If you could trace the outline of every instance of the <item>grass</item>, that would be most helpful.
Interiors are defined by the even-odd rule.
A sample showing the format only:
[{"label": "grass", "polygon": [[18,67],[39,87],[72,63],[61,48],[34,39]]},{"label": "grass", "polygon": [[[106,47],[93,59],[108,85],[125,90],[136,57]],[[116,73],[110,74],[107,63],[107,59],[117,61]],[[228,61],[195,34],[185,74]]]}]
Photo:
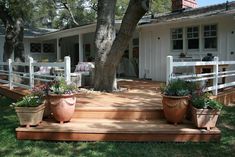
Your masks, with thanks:
[{"label": "grass", "polygon": [[235,156],[235,107],[224,107],[222,114],[220,118],[218,126],[222,131],[222,138],[220,143],[159,143],[155,142],[143,143],[114,142],[57,142],[35,141],[22,141],[16,140],[15,133],[14,129],[18,126],[18,122],[15,114],[13,109],[10,108],[11,100],[4,97],[0,97],[0,157],[7,156],[12,157],[18,156],[43,157],[47,156],[49,157],[60,156],[93,157],[159,157],[167,157],[171,156],[180,157],[208,157],[213,156],[220,157],[229,157]]}]

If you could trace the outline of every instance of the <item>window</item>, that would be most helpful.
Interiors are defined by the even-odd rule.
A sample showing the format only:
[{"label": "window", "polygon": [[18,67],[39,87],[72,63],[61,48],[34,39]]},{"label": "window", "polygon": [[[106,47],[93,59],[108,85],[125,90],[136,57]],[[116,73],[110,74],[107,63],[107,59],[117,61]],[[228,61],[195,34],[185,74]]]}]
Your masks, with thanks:
[{"label": "window", "polygon": [[139,38],[136,38],[132,40],[133,46],[134,47],[139,47]]},{"label": "window", "polygon": [[204,28],[204,48],[207,49],[217,49],[217,25],[205,25]]},{"label": "window", "polygon": [[199,49],[199,27],[188,27],[187,30],[187,47],[189,50],[192,49]]},{"label": "window", "polygon": [[30,52],[33,53],[41,53],[41,43],[30,43]]},{"label": "window", "polygon": [[172,29],[171,33],[172,41],[172,49],[175,50],[182,50],[183,48],[183,29],[181,28],[175,28],[177,29]]},{"label": "window", "polygon": [[55,51],[54,44],[45,43],[44,45],[43,43],[43,52],[46,53],[54,53]]}]

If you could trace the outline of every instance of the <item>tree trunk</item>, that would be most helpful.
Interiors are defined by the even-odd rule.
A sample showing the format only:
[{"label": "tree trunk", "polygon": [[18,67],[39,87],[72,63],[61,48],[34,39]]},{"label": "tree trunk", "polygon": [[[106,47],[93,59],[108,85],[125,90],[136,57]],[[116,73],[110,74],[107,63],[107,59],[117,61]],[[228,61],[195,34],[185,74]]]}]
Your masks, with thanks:
[{"label": "tree trunk", "polygon": [[115,86],[114,76],[115,74],[115,69],[114,65],[107,65],[107,57],[111,49],[115,36],[116,31],[115,28],[115,10],[116,0],[99,0],[98,3],[98,11],[97,24],[95,36],[95,45],[97,50],[97,54],[95,62],[95,75],[94,84],[95,90],[106,91],[112,91]]},{"label": "tree trunk", "polygon": [[116,76],[116,69],[119,64],[124,52],[127,47],[135,29],[138,22],[141,18],[147,11],[149,7],[149,0],[130,0],[128,7],[123,19],[123,20],[119,31],[115,39],[115,10],[116,0],[98,0],[98,8],[97,27],[96,31],[95,44],[97,49],[97,53],[95,67],[95,73],[94,86],[95,90],[105,91],[110,92],[117,89]]},{"label": "tree trunk", "polygon": [[23,38],[24,28],[23,19],[21,18],[15,18],[10,14],[10,10],[7,9],[4,4],[0,4],[0,18],[4,24],[5,28],[5,38],[4,49],[3,60],[4,62],[8,60],[8,59],[12,57],[14,50],[15,52],[15,57],[20,59],[20,61],[24,61],[24,57],[23,55],[24,49]]},{"label": "tree trunk", "polygon": [[15,36],[16,34],[15,38],[14,53],[14,57],[16,61],[17,59],[21,61],[22,62],[26,61],[25,60],[24,51],[24,45],[23,41],[24,35],[24,27],[23,20],[20,18],[16,20],[15,29]]}]

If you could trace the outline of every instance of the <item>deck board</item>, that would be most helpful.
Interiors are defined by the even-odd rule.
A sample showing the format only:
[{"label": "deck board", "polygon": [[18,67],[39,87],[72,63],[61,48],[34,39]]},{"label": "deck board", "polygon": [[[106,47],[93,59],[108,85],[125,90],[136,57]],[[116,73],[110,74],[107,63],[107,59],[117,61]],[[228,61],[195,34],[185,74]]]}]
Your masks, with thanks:
[{"label": "deck board", "polygon": [[105,119],[99,120],[94,120],[74,119],[69,123],[60,124],[53,121],[43,121],[41,125],[34,127],[27,128],[23,127],[16,128],[17,139],[28,139],[35,140],[42,139],[46,140],[71,141],[172,141],[183,142],[190,141],[194,142],[205,141],[219,141],[221,133],[219,129],[215,128],[209,131],[202,129],[197,129],[189,122],[185,122],[182,124],[175,126],[176,125],[166,123],[165,120],[160,120],[150,121],[146,120],[142,121],[136,120],[109,120]]}]

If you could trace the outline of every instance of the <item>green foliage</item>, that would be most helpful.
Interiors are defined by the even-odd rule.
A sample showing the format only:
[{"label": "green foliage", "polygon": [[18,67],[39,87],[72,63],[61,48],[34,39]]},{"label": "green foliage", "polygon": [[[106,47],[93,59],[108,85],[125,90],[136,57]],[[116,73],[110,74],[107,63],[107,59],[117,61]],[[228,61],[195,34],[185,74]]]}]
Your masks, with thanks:
[{"label": "green foliage", "polygon": [[161,87],[161,90],[164,95],[171,96],[186,96],[190,94],[189,86],[189,82],[179,79],[175,80],[173,80],[170,82],[169,83],[167,86],[163,87]]},{"label": "green foliage", "polygon": [[150,11],[153,13],[160,13],[169,12],[171,9],[171,0],[152,0],[151,5]]},{"label": "green foliage", "polygon": [[34,5],[34,0],[6,0],[8,1],[4,0],[0,0],[0,4],[2,7],[3,5],[5,9],[13,19],[22,18],[26,21],[26,20],[30,20],[30,19],[32,16]]},{"label": "green foliage", "polygon": [[209,94],[207,93],[202,93],[204,94],[196,95],[197,94],[192,95],[191,102],[191,104],[195,107],[199,109],[207,108],[221,110],[223,106],[222,104],[215,100],[209,98]]},{"label": "green foliage", "polygon": [[12,104],[13,107],[36,107],[42,104],[43,100],[42,97],[35,95],[28,95],[24,97],[21,99],[21,100],[17,102]]},{"label": "green foliage", "polygon": [[[171,9],[171,0],[151,0],[150,3],[150,8],[149,12],[154,14],[159,13],[169,12]],[[116,9],[116,17],[114,18],[118,19],[122,19],[122,18],[124,15],[128,5],[129,1],[130,0],[117,0]]]}]

